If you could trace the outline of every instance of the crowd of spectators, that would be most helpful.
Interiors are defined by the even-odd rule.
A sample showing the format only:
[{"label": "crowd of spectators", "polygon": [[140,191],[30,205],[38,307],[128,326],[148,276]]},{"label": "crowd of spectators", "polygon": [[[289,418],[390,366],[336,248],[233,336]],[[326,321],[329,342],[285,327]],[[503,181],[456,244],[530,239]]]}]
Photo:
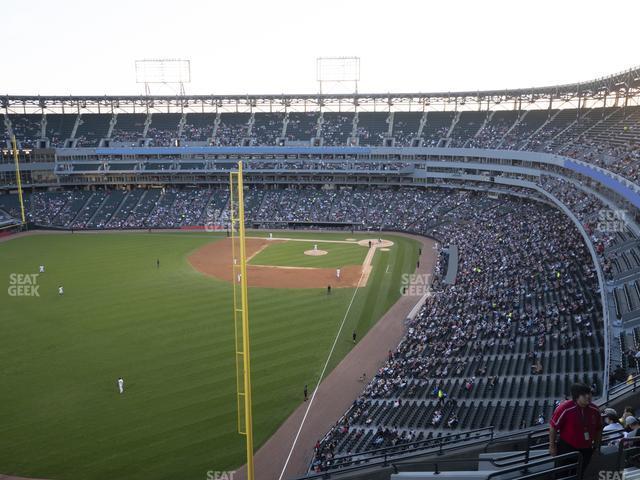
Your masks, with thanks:
[{"label": "crowd of spectators", "polygon": [[257,145],[264,145],[271,146],[276,145],[276,140],[281,137],[283,125],[283,119],[279,116],[269,116],[265,121],[255,122],[252,133],[252,137],[256,140],[252,141]]},{"label": "crowd of spectators", "polygon": [[[420,140],[426,147],[445,146],[454,147],[516,149],[558,153],[602,167],[637,183],[640,179],[640,134],[638,108],[629,108],[611,115],[607,109],[602,115],[594,110],[583,115],[584,120],[577,120],[574,111],[563,112],[551,111],[545,123],[527,127],[527,116],[515,115],[488,115],[487,121],[478,129],[463,129],[453,134],[452,138],[447,138],[454,117],[437,119],[432,113],[435,124],[431,125],[429,115]],[[223,117],[213,137],[214,126],[185,124],[182,139],[203,142],[211,138],[216,146],[237,146],[246,141],[254,145],[275,145],[283,130],[283,115],[257,113],[255,122],[250,123],[249,116]],[[324,146],[348,145],[352,135],[354,115],[350,113],[324,114],[321,131]],[[36,115],[11,115],[13,131],[25,147],[34,145],[41,135]],[[418,136],[417,125],[398,118],[393,126],[392,135],[396,146],[409,147]],[[138,125],[130,129],[116,126],[111,136],[112,144],[136,146],[143,135]],[[177,130],[156,128],[151,125],[146,135],[152,146],[171,146],[177,137]],[[355,134],[360,145],[382,145],[386,132],[371,131],[364,124],[356,126]],[[300,120],[292,120],[291,130],[286,133],[288,140],[308,142],[315,133],[315,126],[297,129],[295,125]],[[66,138],[49,138],[51,146],[62,147]],[[605,129],[591,135],[591,128],[605,121]],[[76,145],[84,147],[87,138],[80,136]],[[388,113],[380,112],[381,117],[387,118]],[[298,137],[291,134],[298,131]]]},{"label": "crowd of spectators", "polygon": [[[460,252],[460,261],[456,285],[446,285],[437,280],[433,287],[433,294],[413,321],[407,325],[407,334],[395,352],[389,352],[386,364],[381,367],[346,414],[316,446],[313,470],[320,471],[330,468],[332,460],[341,448],[341,441],[354,431],[360,437],[373,428],[377,433],[360,450],[403,443],[411,432],[376,422],[372,417],[375,405],[377,413],[381,400],[387,409],[398,408],[419,389],[434,380],[464,375],[470,362],[479,365],[472,376],[463,378],[466,395],[472,395],[479,378],[487,375],[482,363],[483,355],[498,346],[498,351],[507,354],[513,351],[516,338],[531,337],[533,341],[528,357],[534,374],[541,366],[539,359],[553,350],[574,348],[579,338],[598,349],[593,333],[602,327],[598,299],[593,293],[597,287],[596,277],[586,248],[572,223],[559,212],[533,204],[508,201],[479,208],[476,197],[463,194],[449,203],[458,204],[446,223],[438,226],[438,236],[447,244],[456,244]],[[431,413],[430,428],[465,428],[457,414],[458,403],[437,385],[431,395],[441,405]],[[492,389],[499,380],[495,375],[485,379]],[[341,452],[349,456],[358,452]],[[422,233],[431,233],[428,228]]]},{"label": "crowd of spectators", "polygon": [[350,137],[353,130],[353,115],[340,114],[330,117],[325,115],[322,122],[321,133],[323,140],[323,145],[328,146],[348,145],[347,139]]},{"label": "crowd of spectators", "polygon": [[400,147],[411,147],[414,141],[417,137],[417,124],[415,129],[406,121],[401,120],[396,118],[394,122],[393,137],[395,142],[395,146]]},{"label": "crowd of spectators", "polygon": [[162,129],[151,126],[148,130],[146,138],[149,139],[150,146],[167,147],[174,146],[176,139],[177,133],[177,129],[173,130]]},{"label": "crowd of spectators", "polygon": [[114,128],[111,136],[111,140],[112,144],[117,145],[119,144],[131,147],[137,146],[138,142],[142,137],[142,133],[139,131],[133,131],[116,128]]},{"label": "crowd of spectators", "polygon": [[229,123],[221,121],[217,129],[214,139],[215,146],[237,146],[242,145],[242,139],[249,137],[249,128],[247,123]]},{"label": "crowd of spectators", "polygon": [[185,140],[190,141],[201,142],[205,142],[210,139],[213,133],[213,126],[197,126],[192,124],[186,123],[183,129],[182,136]]}]

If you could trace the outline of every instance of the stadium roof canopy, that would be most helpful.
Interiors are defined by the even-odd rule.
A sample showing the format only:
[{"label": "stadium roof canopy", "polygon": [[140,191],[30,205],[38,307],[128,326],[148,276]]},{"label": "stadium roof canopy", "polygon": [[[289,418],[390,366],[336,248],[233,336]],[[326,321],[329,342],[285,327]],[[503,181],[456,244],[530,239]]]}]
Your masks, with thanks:
[{"label": "stadium roof canopy", "polygon": [[7,113],[35,113],[48,110],[54,112],[75,112],[85,110],[90,113],[116,111],[190,111],[194,112],[241,111],[303,111],[310,109],[380,111],[396,109],[420,111],[441,107],[446,110],[494,108],[501,104],[507,105],[503,109],[523,108],[527,105],[535,105],[529,108],[547,108],[572,105],[580,108],[589,102],[593,106],[610,106],[631,101],[640,105],[640,66],[620,73],[584,82],[543,87],[477,91],[418,93],[293,94],[265,95],[235,95],[135,96],[0,96],[0,107]]}]

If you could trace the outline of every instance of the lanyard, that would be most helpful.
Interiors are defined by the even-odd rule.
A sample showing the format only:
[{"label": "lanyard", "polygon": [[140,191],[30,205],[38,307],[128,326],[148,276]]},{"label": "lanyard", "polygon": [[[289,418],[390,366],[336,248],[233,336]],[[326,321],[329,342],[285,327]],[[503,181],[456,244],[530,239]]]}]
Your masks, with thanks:
[{"label": "lanyard", "polygon": [[580,419],[583,427],[584,435],[584,439],[588,441],[590,440],[590,436],[588,428],[588,423],[586,418],[585,420],[585,411],[586,407],[580,407],[576,401],[576,406],[579,410],[580,414]]},{"label": "lanyard", "polygon": [[586,431],[588,427],[587,422],[585,418],[585,414],[584,412],[585,408],[579,406],[576,401],[576,406],[580,414],[580,419],[584,429]]},{"label": "lanyard", "polygon": [[585,418],[584,417],[584,408],[583,408],[578,405],[578,407],[580,414],[580,421],[582,422],[582,426],[586,432],[587,429],[587,422]]}]

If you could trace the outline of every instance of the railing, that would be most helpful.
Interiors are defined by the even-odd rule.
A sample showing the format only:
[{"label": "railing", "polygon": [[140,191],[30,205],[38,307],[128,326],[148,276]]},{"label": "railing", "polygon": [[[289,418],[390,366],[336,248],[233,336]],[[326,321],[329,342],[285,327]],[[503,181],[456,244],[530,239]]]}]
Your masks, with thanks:
[{"label": "railing", "polygon": [[612,401],[617,399],[629,393],[633,393],[640,389],[640,374],[635,376],[630,380],[626,380],[624,383],[618,384],[608,389],[606,396],[605,395],[606,400],[601,406]]},{"label": "railing", "polygon": [[[545,469],[541,471],[524,475],[518,477],[518,480],[526,480],[560,478],[564,480],[578,479],[582,479],[582,454],[579,452],[572,452],[552,457],[548,456],[528,463],[524,471],[526,473],[529,469],[546,465],[553,461],[554,467]],[[487,480],[502,476],[511,473],[517,473],[524,470],[521,463],[520,465],[498,470],[488,475]],[[557,475],[563,471],[563,476]]]},{"label": "railing", "polygon": [[621,440],[618,445],[617,454],[617,470],[620,471],[627,467],[628,461],[630,457],[637,456],[640,454],[640,437],[634,437],[632,438],[626,438]]},{"label": "railing", "polygon": [[[442,455],[463,448],[483,444],[494,437],[494,430],[492,426],[478,429],[462,432],[437,438],[428,439],[401,445],[366,451],[353,455],[334,457],[332,466],[337,470],[321,472],[301,477],[299,479],[329,479],[339,475],[373,467],[385,467],[390,465],[390,460],[399,458],[410,459],[429,454]],[[359,458],[365,454],[367,458]]]},{"label": "railing", "polygon": [[[526,480],[558,478],[565,480],[577,479],[581,478],[582,468],[582,455],[578,452],[572,452],[552,457],[548,455],[542,458],[529,462],[526,466],[521,463],[509,467],[496,470],[488,474],[487,480],[513,473],[517,474],[521,472],[525,475],[517,476],[518,480]],[[426,465],[431,466],[435,475],[442,474],[441,466],[453,465],[461,463],[459,459],[449,459],[428,462],[412,463],[395,463],[391,464],[394,473],[406,472],[408,468],[417,467],[421,468]],[[554,466],[534,473],[528,473],[529,470],[538,467],[542,467],[553,462]],[[562,472],[567,472],[561,476],[555,476]]]},{"label": "railing", "polygon": [[[549,448],[548,433],[548,428],[544,427],[538,429],[530,430],[526,436],[526,449],[521,451],[517,451],[497,459],[488,460],[491,464],[497,467],[505,467],[518,464],[521,465],[531,465],[531,451],[542,451]],[[517,434],[511,434],[499,437],[489,442],[484,450],[486,454],[491,446],[500,443],[513,442]],[[609,431],[603,433],[601,437],[601,444],[605,445],[610,442],[621,438],[621,431]]]},{"label": "railing", "polygon": [[539,426],[541,427],[536,427],[524,432],[522,431],[513,432],[496,437],[489,441],[484,448],[484,452],[488,453],[490,447],[501,443],[514,442],[520,437],[527,440],[527,451],[534,445],[533,440],[536,439],[535,447],[542,444],[536,440],[543,437],[548,437],[548,426]]},{"label": "railing", "polygon": [[[434,473],[439,473],[440,466],[460,460],[423,461],[411,463],[402,462],[426,455],[442,455],[462,449],[476,446],[485,443],[484,453],[488,453],[490,448],[501,443],[514,443],[520,438],[525,441],[524,449],[509,454],[498,459],[487,459],[494,467],[507,469],[499,471],[503,473],[513,471],[526,470],[549,461],[549,456],[542,460],[536,457],[532,460],[532,451],[543,451],[549,448],[548,427],[542,426],[537,428],[495,436],[493,427],[478,429],[444,437],[419,441],[401,445],[362,452],[356,455],[335,457],[333,461],[335,466],[342,458],[349,461],[336,466],[336,470],[321,472],[296,479],[330,479],[340,475],[374,467],[385,467],[392,466],[396,471],[398,466],[419,465],[423,467],[434,466]],[[601,444],[620,439],[620,431],[603,432]],[[620,392],[619,396],[635,390],[633,385],[626,385],[616,390]],[[537,473],[523,478],[539,478]],[[619,453],[619,463],[622,463],[623,455]],[[358,458],[362,455],[372,455],[366,458]],[[624,443],[620,441],[620,453]],[[556,456],[555,459],[561,459],[565,456]],[[640,381],[636,387],[640,388]],[[600,406],[607,405],[607,401]]]}]

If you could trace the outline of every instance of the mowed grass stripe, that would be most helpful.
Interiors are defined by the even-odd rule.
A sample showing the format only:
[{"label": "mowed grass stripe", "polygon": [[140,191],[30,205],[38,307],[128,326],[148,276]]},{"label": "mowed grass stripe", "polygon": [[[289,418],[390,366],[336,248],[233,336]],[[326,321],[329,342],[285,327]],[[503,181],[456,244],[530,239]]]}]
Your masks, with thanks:
[{"label": "mowed grass stripe", "polygon": [[[40,298],[5,297],[0,303],[0,381],[3,385],[0,400],[0,472],[58,479],[202,479],[208,470],[231,470],[243,463],[243,439],[236,432],[236,391],[233,323],[231,317],[231,286],[193,271],[186,258],[188,253],[213,240],[209,235],[154,234],[31,236],[0,245],[0,275],[7,283],[9,273],[34,273],[41,262],[48,270],[39,278]],[[266,440],[301,401],[304,383],[313,388],[353,291],[339,288],[329,297],[323,289],[284,290],[251,288],[249,294],[252,333],[255,437],[257,446]],[[127,390],[124,396],[117,395],[114,382],[119,375],[125,376]],[[363,322],[356,316],[347,320],[364,329],[376,322],[372,317]],[[56,294],[59,283],[66,287],[63,299]],[[346,245],[365,255],[367,248]],[[352,346],[346,340],[342,356]],[[312,238],[324,235],[319,232],[311,232]],[[372,282],[368,288],[381,292]],[[350,234],[332,236],[341,240]]]}]

